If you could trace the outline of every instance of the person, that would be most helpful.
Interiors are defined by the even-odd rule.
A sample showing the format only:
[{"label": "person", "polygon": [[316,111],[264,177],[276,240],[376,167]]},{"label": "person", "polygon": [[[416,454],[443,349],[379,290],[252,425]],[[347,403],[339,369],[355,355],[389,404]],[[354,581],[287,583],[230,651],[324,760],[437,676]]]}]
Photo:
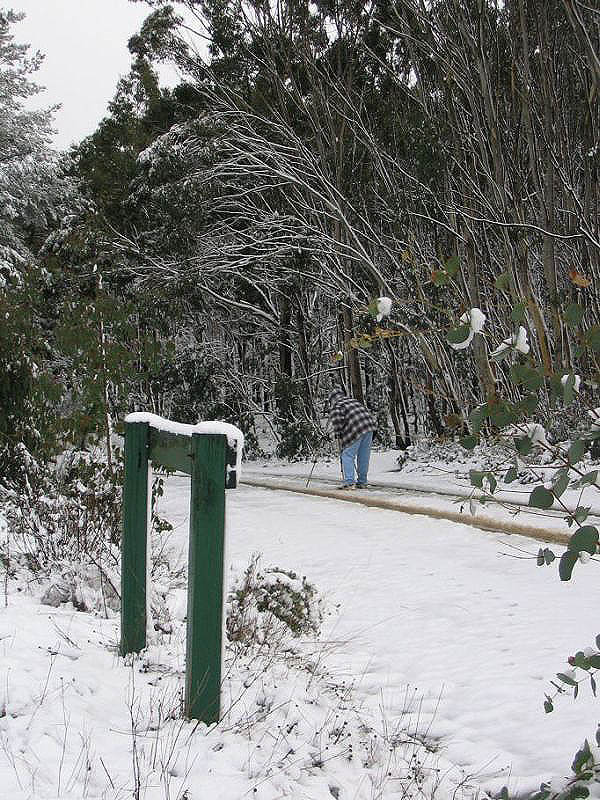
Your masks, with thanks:
[{"label": "person", "polygon": [[[329,394],[327,406],[329,413],[329,418],[333,431],[339,442],[343,479],[340,489],[364,488],[367,484],[367,478],[373,434],[377,427],[375,420],[367,408],[356,400],[347,397],[342,388],[336,388]],[[357,480],[355,485],[355,461],[357,465]]]}]

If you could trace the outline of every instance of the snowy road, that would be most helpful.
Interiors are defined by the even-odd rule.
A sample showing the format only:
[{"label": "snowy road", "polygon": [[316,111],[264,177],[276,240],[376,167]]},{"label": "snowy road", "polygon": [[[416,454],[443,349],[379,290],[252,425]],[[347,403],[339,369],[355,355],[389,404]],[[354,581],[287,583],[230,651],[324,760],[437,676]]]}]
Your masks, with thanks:
[{"label": "snowy road", "polygon": [[[536,568],[535,562],[507,557],[516,545],[534,553],[538,545],[522,538],[480,533],[463,525],[280,492],[244,487],[228,493],[228,576],[244,567],[253,552],[262,552],[264,563],[294,569],[316,584],[340,609],[323,633],[324,640],[337,643],[327,658],[334,672],[356,682],[359,697],[372,711],[381,707],[387,726],[416,726],[439,738],[446,757],[478,776],[485,787],[497,789],[507,782],[512,789],[533,790],[552,775],[567,775],[572,755],[585,736],[593,738],[600,712],[584,686],[577,701],[564,696],[553,714],[545,715],[542,705],[549,679],[565,668],[567,656],[592,643],[600,628],[593,612],[600,600],[600,590],[594,565],[577,568],[574,581],[561,584],[555,568]],[[187,538],[187,480],[171,477],[161,511],[176,524],[173,543],[185,553]]]}]

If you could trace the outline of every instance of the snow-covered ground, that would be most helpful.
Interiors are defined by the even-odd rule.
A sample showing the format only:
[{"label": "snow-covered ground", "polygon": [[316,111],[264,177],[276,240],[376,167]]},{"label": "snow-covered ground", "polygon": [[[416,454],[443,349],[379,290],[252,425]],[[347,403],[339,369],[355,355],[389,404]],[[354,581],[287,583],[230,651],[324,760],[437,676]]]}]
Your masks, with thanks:
[{"label": "snow-covered ground", "polygon": [[[504,521],[512,520],[527,526],[545,527],[568,535],[571,531],[565,522],[567,510],[574,511],[579,505],[590,508],[588,524],[600,524],[600,492],[597,486],[567,489],[550,511],[527,507],[529,497],[538,476],[543,481],[550,481],[556,470],[551,466],[533,464],[526,484],[519,479],[505,485],[502,480],[510,463],[505,463],[494,468],[494,456],[498,459],[498,451],[483,447],[470,454],[457,444],[441,448],[439,453],[432,447],[431,458],[406,461],[401,467],[398,463],[400,450],[372,451],[369,473],[369,497],[400,497],[405,502],[455,512],[459,509],[466,515],[493,515]],[[340,485],[341,478],[339,461],[332,458],[314,462],[304,461],[290,462],[271,459],[250,462],[244,466],[243,477],[258,479],[276,476],[299,485],[325,488]],[[476,500],[481,497],[481,491],[470,484],[469,470],[484,471],[491,469],[499,479],[492,501],[488,495],[485,506],[477,501],[472,505],[467,501],[472,495]],[[579,466],[580,474],[598,469],[598,464],[582,462]],[[570,478],[574,481],[581,475],[572,470]]]},{"label": "snow-covered ground", "polygon": [[[157,634],[144,657],[127,666],[117,655],[118,621],[76,612],[69,604],[55,610],[39,604],[40,586],[9,581],[6,607],[0,609],[0,797],[12,798],[146,798],[150,800],[234,800],[251,797],[307,800],[452,797],[453,793],[496,792],[506,783],[511,791],[536,791],[541,781],[568,775],[571,756],[587,735],[592,741],[600,714],[585,686],[575,702],[569,695],[557,700],[555,712],[546,716],[542,706],[549,679],[567,667],[566,657],[594,642],[597,631],[594,615],[600,596],[595,565],[577,566],[574,581],[560,583],[554,567],[537,568],[534,561],[511,557],[537,552],[537,542],[476,531],[460,524],[244,486],[227,494],[228,541],[226,579],[229,585],[257,551],[264,561],[303,574],[325,594],[330,610],[320,640],[302,642],[298,653],[284,657],[249,656],[228,662],[223,689],[224,722],[208,730],[179,718],[182,681],[185,593],[174,581],[167,598],[176,622],[173,635]],[[176,525],[168,543],[172,565],[186,561],[189,480],[175,477],[168,480],[161,512]]]}]

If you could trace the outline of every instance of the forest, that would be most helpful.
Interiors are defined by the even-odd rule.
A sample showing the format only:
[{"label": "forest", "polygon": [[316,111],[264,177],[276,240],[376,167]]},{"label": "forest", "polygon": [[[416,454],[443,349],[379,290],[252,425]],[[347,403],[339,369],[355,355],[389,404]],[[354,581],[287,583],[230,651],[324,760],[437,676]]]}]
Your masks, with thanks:
[{"label": "forest", "polygon": [[[14,37],[15,12],[0,16],[1,101],[0,354],[0,470],[16,480],[28,456],[45,462],[60,451],[99,440],[112,458],[112,436],[129,410],[145,410],[184,422],[218,418],[238,424],[246,433],[246,458],[267,451],[288,458],[308,457],[323,444],[322,398],[338,383],[377,413],[380,445],[404,449],[421,436],[451,437],[473,433],[469,415],[486,403],[500,415],[483,426],[490,433],[509,416],[520,386],[534,390],[555,433],[564,439],[594,400],[600,343],[598,280],[600,267],[598,10],[577,0],[472,0],[258,3],[184,0],[198,24],[184,36],[174,5],[154,0],[142,29],[128,42],[132,63],[96,131],[65,154],[47,146],[53,111],[27,111],[23,102],[36,92],[35,61]],[[552,390],[565,374],[578,390],[576,410],[564,416]],[[156,68],[163,60],[177,64],[184,79],[173,89],[160,88]],[[516,366],[503,357],[522,336],[528,344]],[[376,313],[379,296],[393,301],[389,317]],[[472,308],[480,310],[486,325],[471,329]]]}]

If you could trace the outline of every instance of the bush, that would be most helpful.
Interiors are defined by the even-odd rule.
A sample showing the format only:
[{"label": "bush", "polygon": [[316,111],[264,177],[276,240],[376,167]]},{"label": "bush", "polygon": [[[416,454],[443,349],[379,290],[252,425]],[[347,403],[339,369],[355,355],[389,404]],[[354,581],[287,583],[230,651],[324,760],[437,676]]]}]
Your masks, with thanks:
[{"label": "bush", "polygon": [[227,599],[226,630],[228,640],[244,650],[255,644],[270,647],[286,637],[315,636],[319,634],[323,617],[323,602],[314,586],[304,576],[300,578],[296,573],[276,567],[260,568],[260,556],[255,553],[242,576],[234,585]]}]

